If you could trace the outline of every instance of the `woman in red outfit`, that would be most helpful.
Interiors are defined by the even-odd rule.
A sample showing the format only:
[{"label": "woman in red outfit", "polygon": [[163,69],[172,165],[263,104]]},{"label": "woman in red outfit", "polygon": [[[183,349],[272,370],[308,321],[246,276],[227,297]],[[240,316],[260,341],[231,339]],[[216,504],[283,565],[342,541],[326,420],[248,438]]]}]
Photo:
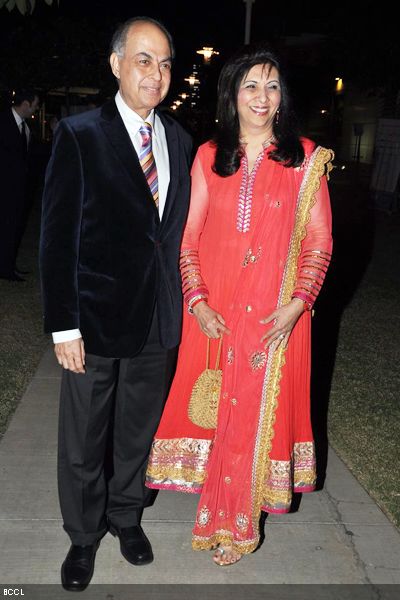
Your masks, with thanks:
[{"label": "woman in red outfit", "polygon": [[[214,549],[214,561],[220,565],[231,564],[255,550],[259,542],[259,520],[261,511],[280,513],[289,511],[293,492],[312,492],[316,481],[314,447],[310,418],[310,345],[311,309],[321,287],[331,256],[331,217],[327,180],[333,153],[297,135],[293,126],[287,90],[277,58],[264,46],[244,48],[224,66],[219,80],[218,127],[215,139],[200,147],[193,166],[191,206],[182,244],[181,265],[184,299],[189,310],[184,316],[183,334],[176,374],[161,422],[153,444],[147,472],[147,486],[154,488],[201,493],[192,540],[193,549]],[[206,430],[192,424],[187,415],[187,408],[194,382],[204,368],[207,337],[215,339],[223,335],[222,361],[223,379],[216,430]],[[218,341],[211,343],[215,357]]]}]

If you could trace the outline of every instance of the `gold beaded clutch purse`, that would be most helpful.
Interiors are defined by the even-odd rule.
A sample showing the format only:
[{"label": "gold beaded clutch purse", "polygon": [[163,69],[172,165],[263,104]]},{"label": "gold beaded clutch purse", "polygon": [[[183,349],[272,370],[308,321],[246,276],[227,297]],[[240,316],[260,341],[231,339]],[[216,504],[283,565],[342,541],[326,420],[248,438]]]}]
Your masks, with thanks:
[{"label": "gold beaded clutch purse", "polygon": [[209,429],[216,429],[218,409],[222,380],[222,370],[219,369],[222,344],[222,337],[220,335],[215,367],[214,369],[209,369],[210,347],[210,339],[207,338],[206,368],[198,377],[193,387],[188,407],[188,416],[191,422],[202,428]]}]

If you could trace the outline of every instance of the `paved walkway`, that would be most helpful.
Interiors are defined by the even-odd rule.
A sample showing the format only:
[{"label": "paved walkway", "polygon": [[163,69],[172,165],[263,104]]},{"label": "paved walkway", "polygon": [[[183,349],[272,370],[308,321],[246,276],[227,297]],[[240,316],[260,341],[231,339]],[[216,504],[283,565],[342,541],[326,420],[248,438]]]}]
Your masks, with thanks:
[{"label": "paved walkway", "polygon": [[[178,583],[203,584],[282,584],[400,584],[400,533],[389,521],[333,451],[331,450],[325,487],[323,491],[303,496],[298,513],[268,517],[265,529],[266,539],[261,548],[233,567],[219,568],[213,565],[209,552],[193,552],[189,543],[197,496],[161,491],[154,506],[146,511],[144,527],[154,546],[155,562],[145,567],[132,567],[120,555],[117,540],[108,534],[102,541],[97,557],[93,583],[174,584]],[[49,347],[0,444],[0,584],[59,584],[59,571],[70,542],[61,527],[56,486],[56,435],[60,370]]]}]

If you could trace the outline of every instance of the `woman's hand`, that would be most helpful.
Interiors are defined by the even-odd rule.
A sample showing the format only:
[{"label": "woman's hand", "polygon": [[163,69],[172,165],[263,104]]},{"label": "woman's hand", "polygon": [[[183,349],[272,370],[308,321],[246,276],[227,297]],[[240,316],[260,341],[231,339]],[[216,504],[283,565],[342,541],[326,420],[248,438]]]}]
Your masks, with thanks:
[{"label": "woman's hand", "polygon": [[282,342],[284,348],[287,346],[291,332],[304,310],[304,305],[303,301],[297,298],[293,298],[289,303],[276,310],[266,318],[261,320],[260,323],[265,324],[272,322],[274,322],[273,327],[261,338],[261,342],[266,341],[265,348],[267,348],[274,342],[277,349]]},{"label": "woman's hand", "polygon": [[196,318],[202,332],[210,338],[218,338],[223,334],[230,335],[230,330],[225,325],[225,321],[222,316],[209,306],[205,300],[197,304],[193,309],[193,313]]}]

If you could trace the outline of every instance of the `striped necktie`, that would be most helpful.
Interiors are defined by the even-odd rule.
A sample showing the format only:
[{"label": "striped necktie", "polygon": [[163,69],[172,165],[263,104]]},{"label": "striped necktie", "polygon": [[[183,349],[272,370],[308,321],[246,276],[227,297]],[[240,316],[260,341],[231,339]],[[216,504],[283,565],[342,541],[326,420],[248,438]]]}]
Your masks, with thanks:
[{"label": "striped necktie", "polygon": [[158,207],[159,203],[158,181],[157,170],[152,150],[152,127],[150,123],[146,122],[139,129],[142,139],[142,146],[140,150],[139,158],[142,169],[146,178],[156,206]]}]

